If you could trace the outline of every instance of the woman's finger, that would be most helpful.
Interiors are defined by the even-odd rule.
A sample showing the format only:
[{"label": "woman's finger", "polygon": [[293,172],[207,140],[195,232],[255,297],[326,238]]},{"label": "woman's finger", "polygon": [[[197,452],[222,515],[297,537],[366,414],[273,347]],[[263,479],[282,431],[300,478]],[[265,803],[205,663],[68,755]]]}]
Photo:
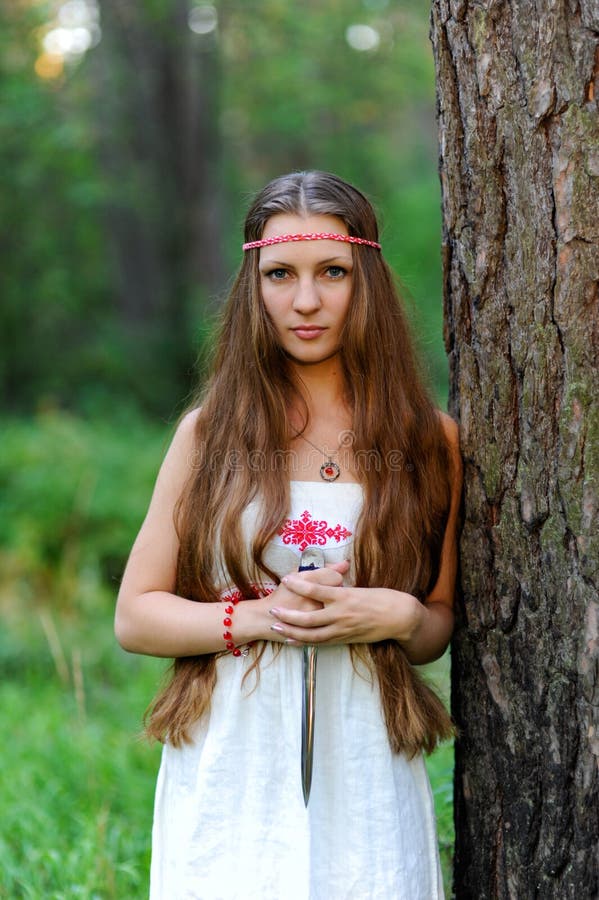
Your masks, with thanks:
[{"label": "woman's finger", "polygon": [[[275,607],[268,611],[278,622],[307,629],[311,629],[325,627],[336,623],[336,617],[330,607],[311,611],[300,610],[282,607],[278,608]],[[277,632],[279,629],[273,628]]]},{"label": "woman's finger", "polygon": [[286,583],[286,578],[292,577],[305,582],[312,583],[319,583],[333,586],[342,584],[344,575],[350,564],[342,562],[332,566],[328,566],[312,570],[305,570],[301,572],[293,571],[283,578],[281,582]]},{"label": "woman's finger", "polygon": [[[329,603],[336,599],[341,598],[332,596],[332,589],[341,588],[342,584],[342,578],[339,573],[335,573],[331,570],[328,570],[337,577],[326,576],[324,581],[320,580],[304,579],[298,574],[291,574],[282,578],[282,583],[288,590],[305,598],[322,603]],[[324,574],[326,570],[315,570]]]},{"label": "woman's finger", "polygon": [[355,634],[350,635],[344,633],[335,625],[331,625],[315,628],[303,628],[296,626],[281,623],[277,623],[277,633],[281,639],[285,642],[297,644],[324,644],[328,643],[332,644],[361,643],[367,641],[368,637]]}]

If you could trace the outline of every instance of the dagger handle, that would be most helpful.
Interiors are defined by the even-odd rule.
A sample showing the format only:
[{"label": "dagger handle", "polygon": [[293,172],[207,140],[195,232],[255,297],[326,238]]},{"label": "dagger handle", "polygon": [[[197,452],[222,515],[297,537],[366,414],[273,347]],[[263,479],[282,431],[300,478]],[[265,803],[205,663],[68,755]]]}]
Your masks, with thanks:
[{"label": "dagger handle", "polygon": [[314,547],[306,547],[302,553],[298,570],[299,571],[315,570],[324,566],[324,553],[320,548]]}]

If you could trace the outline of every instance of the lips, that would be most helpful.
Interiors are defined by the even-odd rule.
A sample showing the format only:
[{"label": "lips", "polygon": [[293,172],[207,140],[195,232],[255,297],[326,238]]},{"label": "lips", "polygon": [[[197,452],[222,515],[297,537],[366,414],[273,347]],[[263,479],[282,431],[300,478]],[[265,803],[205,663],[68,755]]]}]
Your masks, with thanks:
[{"label": "lips", "polygon": [[326,331],[326,328],[313,325],[303,325],[291,329],[296,336],[303,340],[309,340],[317,338]]}]

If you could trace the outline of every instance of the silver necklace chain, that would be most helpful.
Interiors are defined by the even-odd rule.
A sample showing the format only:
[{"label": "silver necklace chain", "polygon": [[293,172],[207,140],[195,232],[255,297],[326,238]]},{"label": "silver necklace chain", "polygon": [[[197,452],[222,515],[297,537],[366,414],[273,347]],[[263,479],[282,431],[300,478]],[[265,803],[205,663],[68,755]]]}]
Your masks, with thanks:
[{"label": "silver necklace chain", "polygon": [[326,482],[332,482],[339,478],[341,472],[339,464],[332,459],[339,451],[343,445],[343,440],[335,450],[328,454],[321,448],[316,445],[302,434],[296,431],[296,435],[307,443],[320,453],[325,459],[319,470],[321,479]]}]

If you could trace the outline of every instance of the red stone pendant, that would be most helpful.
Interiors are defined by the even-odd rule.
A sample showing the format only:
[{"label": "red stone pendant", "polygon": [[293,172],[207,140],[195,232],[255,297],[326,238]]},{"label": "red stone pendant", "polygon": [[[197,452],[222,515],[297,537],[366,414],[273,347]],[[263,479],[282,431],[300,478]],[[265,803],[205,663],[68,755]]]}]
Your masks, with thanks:
[{"label": "red stone pendant", "polygon": [[320,466],[320,475],[323,480],[327,482],[335,481],[340,475],[340,469],[338,464],[332,460],[328,460]]}]

